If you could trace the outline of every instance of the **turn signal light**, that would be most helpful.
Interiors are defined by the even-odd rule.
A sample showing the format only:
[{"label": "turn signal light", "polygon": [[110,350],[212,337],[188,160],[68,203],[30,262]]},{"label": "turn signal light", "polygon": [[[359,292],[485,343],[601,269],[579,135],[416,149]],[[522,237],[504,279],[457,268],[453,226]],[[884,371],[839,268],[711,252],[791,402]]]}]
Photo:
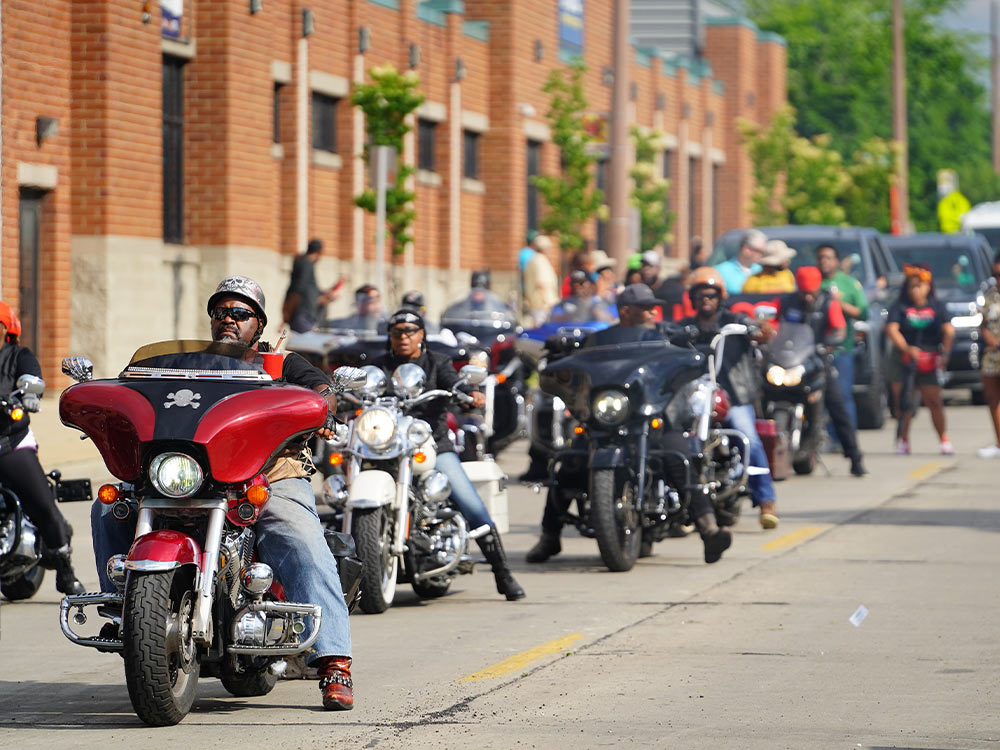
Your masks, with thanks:
[{"label": "turn signal light", "polygon": [[329,461],[330,465],[335,466],[340,466],[343,462],[344,458],[342,453],[335,452],[330,454]]},{"label": "turn signal light", "polygon": [[651,427],[654,429],[660,429],[663,424],[662,419],[658,418],[653,418],[651,421]]},{"label": "turn signal light", "polygon": [[584,434],[585,430],[586,429],[582,426],[577,425],[573,429],[574,434],[579,435],[580,435]]},{"label": "turn signal light", "polygon": [[427,457],[425,453],[421,452],[414,453],[414,459],[419,465],[425,462]]},{"label": "turn signal light", "polygon": [[110,505],[116,502],[119,497],[119,491],[118,487],[112,484],[103,484],[98,491],[98,498],[103,504]]},{"label": "turn signal light", "polygon": [[263,505],[268,499],[270,493],[267,486],[260,484],[254,484],[247,489],[246,494],[246,499],[252,504],[258,506]]},{"label": "turn signal light", "polygon": [[363,410],[359,408],[355,410],[355,416],[359,416],[361,415]]},{"label": "turn signal light", "polygon": [[507,378],[503,373],[499,373],[496,377],[496,380],[497,384],[502,384],[506,382]]},{"label": "turn signal light", "polygon": [[23,419],[25,413],[22,407],[14,407],[10,413],[10,417],[12,421],[19,421]]}]

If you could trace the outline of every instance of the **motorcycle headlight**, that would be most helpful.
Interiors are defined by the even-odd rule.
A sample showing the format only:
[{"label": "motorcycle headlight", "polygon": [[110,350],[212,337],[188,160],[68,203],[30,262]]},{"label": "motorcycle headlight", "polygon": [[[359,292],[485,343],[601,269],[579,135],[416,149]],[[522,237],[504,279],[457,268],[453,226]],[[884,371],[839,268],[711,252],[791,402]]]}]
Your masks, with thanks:
[{"label": "motorcycle headlight", "polygon": [[425,498],[432,502],[441,502],[449,498],[451,494],[451,486],[449,481],[444,474],[433,469],[422,478],[422,487]]},{"label": "motorcycle headlight", "polygon": [[204,478],[202,469],[196,460],[186,454],[178,453],[165,453],[154,458],[150,465],[149,472],[149,477],[156,489],[165,496],[172,498],[181,498],[189,496],[196,492],[202,485]]},{"label": "motorcycle headlight", "polygon": [[796,386],[800,384],[805,371],[805,366],[800,364],[787,369],[773,364],[767,371],[766,378],[770,384],[777,386]]},{"label": "motorcycle headlight", "polygon": [[423,420],[413,420],[407,429],[407,437],[412,444],[419,446],[426,442],[432,436],[432,429],[430,424]]},{"label": "motorcycle headlight", "polygon": [[614,390],[608,390],[596,395],[593,404],[593,416],[601,425],[612,426],[622,423],[628,415],[629,403],[627,395],[620,391]]},{"label": "motorcycle headlight", "polygon": [[359,438],[365,445],[374,450],[380,450],[390,445],[396,435],[396,424],[392,415],[388,410],[376,407],[367,409],[355,420],[355,431]]}]

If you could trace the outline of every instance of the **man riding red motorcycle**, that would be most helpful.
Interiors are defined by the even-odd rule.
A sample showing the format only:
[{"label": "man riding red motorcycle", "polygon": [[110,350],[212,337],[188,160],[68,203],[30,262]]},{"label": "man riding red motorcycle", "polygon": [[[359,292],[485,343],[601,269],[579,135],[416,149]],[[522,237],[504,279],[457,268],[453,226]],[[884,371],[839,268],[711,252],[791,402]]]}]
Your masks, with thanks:
[{"label": "man riding red motorcycle", "polygon": [[[316,511],[315,497],[308,478],[312,471],[308,456],[301,456],[299,440],[272,458],[263,471],[270,485],[270,497],[254,523],[258,560],[272,567],[288,601],[310,602],[323,608],[318,637],[306,655],[307,662],[318,669],[324,707],[328,710],[350,710],[354,703],[350,667],[352,662],[348,609],[344,599],[335,559],[329,549]],[[271,350],[268,344],[259,340],[267,321],[264,295],[258,283],[246,277],[235,276],[222,280],[207,303],[213,343],[243,347],[247,361]],[[96,562],[103,592],[116,591],[105,565],[110,557],[128,551],[136,532],[136,514],[123,521],[113,518],[112,506],[96,501],[91,512]],[[329,377],[294,353],[284,356],[281,376],[287,383],[307,387],[325,397],[329,407],[327,422],[316,434],[330,438],[336,404]],[[191,392],[179,390],[171,394],[179,407]]]}]

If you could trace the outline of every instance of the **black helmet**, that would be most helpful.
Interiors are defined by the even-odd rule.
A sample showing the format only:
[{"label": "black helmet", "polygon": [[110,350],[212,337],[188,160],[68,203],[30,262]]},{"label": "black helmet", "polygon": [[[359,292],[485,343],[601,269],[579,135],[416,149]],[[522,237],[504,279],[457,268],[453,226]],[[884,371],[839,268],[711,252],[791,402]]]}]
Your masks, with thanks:
[{"label": "black helmet", "polygon": [[265,297],[260,285],[254,280],[244,276],[230,276],[221,281],[212,295],[208,298],[207,310],[210,315],[221,297],[229,295],[241,298],[253,308],[257,316],[261,330],[266,325],[267,321],[265,310]]},{"label": "black helmet", "polygon": [[405,293],[402,298],[401,303],[402,307],[407,308],[413,308],[421,311],[425,306],[425,301],[424,296],[420,291],[412,290]]},{"label": "black helmet", "polygon": [[490,289],[490,272],[484,268],[473,272],[471,276],[470,287],[475,288]]},{"label": "black helmet", "polygon": [[423,317],[419,312],[409,307],[403,307],[392,314],[388,321],[388,330],[400,323],[409,323],[415,325],[421,329],[425,329],[425,325]]}]

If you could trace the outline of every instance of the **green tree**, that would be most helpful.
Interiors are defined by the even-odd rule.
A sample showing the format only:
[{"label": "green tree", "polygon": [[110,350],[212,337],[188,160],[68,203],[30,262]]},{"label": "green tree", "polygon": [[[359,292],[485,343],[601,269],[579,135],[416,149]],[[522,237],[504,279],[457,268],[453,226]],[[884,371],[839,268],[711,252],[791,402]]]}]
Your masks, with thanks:
[{"label": "green tree", "polygon": [[[416,194],[406,188],[406,181],[415,171],[413,167],[403,163],[403,137],[412,129],[407,123],[407,118],[426,98],[416,91],[420,81],[414,71],[400,72],[389,64],[372,68],[369,72],[371,83],[357,84],[351,96],[351,103],[364,111],[367,137],[363,152],[365,165],[370,165],[370,147],[375,146],[391,146],[397,150],[396,184],[386,191],[386,224],[393,254],[400,255],[412,240],[410,230],[416,214],[412,204]],[[376,211],[376,192],[370,187],[354,198],[356,205],[372,213]]]},{"label": "green tree", "polygon": [[636,128],[632,128],[632,136],[635,153],[635,161],[630,171],[633,184],[631,198],[633,206],[638,208],[640,216],[640,251],[645,251],[670,242],[672,238],[670,231],[673,225],[674,215],[668,208],[670,181],[657,175],[655,166],[657,154],[663,151],[663,133],[654,131],[647,134]]},{"label": "green tree", "polygon": [[779,181],[789,162],[793,142],[797,136],[794,128],[795,112],[792,107],[784,107],[775,113],[769,125],[765,127],[745,120],[738,121],[737,126],[751,162],[754,186],[751,196],[750,212],[753,223],[758,226],[782,225],[788,223],[788,213],[781,199]]},{"label": "green tree", "polygon": [[586,68],[581,62],[569,67],[568,78],[562,69],[553,69],[542,90],[550,95],[550,106],[547,115],[554,144],[559,148],[562,166],[561,175],[538,175],[531,178],[548,208],[539,222],[543,232],[556,235],[563,250],[573,250],[581,248],[585,242],[582,233],[584,224],[596,214],[603,201],[603,193],[594,186],[594,168],[597,158],[587,146],[596,140],[586,126],[585,117],[588,103],[583,92],[582,81]]},{"label": "green tree", "polygon": [[[891,70],[892,64],[891,3],[883,0],[747,0],[747,11],[762,29],[779,32],[788,41],[789,99],[798,112],[796,127],[803,137],[830,133],[832,146],[846,159],[851,159],[872,137],[891,138]],[[936,228],[936,175],[938,168],[955,168],[960,175],[982,175],[983,164],[990,161],[989,114],[984,89],[977,77],[985,62],[972,50],[973,34],[946,29],[938,20],[939,13],[962,5],[961,0],[907,0],[905,7],[910,199],[911,216],[918,229]]]}]

